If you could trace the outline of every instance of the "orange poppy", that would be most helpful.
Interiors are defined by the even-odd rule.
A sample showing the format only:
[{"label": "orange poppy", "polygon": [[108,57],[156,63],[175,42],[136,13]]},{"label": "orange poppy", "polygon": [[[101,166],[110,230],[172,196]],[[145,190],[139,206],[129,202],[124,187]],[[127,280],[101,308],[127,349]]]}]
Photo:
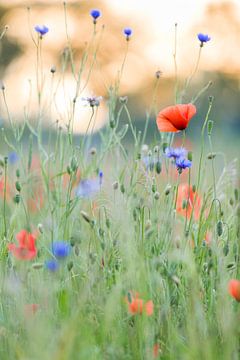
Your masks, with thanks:
[{"label": "orange poppy", "polygon": [[240,280],[233,279],[229,281],[228,288],[229,294],[239,302],[240,302]]},{"label": "orange poppy", "polygon": [[[176,211],[180,214],[184,216],[187,216],[188,220],[191,216],[193,210],[194,212],[194,217],[196,221],[199,218],[201,209],[201,199],[199,195],[195,192],[193,191],[192,187],[187,184],[184,183],[179,185],[178,190],[176,207]],[[194,206],[194,211],[193,208],[193,204]]]},{"label": "orange poppy", "polygon": [[144,303],[143,299],[139,298],[139,297],[138,293],[134,293],[136,294],[134,295],[131,294],[131,300],[130,302],[127,298],[128,308],[129,313],[133,315],[137,314],[141,314],[144,312],[145,312],[147,316],[151,316],[153,314],[154,306],[154,305],[151,299],[145,303]]},{"label": "orange poppy", "polygon": [[164,132],[177,132],[186,129],[190,120],[195,115],[197,111],[195,105],[194,105],[190,103],[188,104],[179,104],[172,106],[167,107],[161,111],[159,113],[156,120],[159,131]]}]

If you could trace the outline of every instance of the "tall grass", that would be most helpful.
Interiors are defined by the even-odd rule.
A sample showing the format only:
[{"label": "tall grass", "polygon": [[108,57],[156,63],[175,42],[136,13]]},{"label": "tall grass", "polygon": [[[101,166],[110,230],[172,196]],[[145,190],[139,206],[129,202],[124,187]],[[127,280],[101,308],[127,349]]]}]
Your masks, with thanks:
[{"label": "tall grass", "polygon": [[[237,159],[228,161],[215,152],[212,137],[215,123],[211,119],[211,109],[215,101],[210,97],[208,111],[202,125],[200,152],[193,152],[192,168],[179,174],[171,160],[166,157],[165,148],[174,144],[174,135],[159,133],[156,126],[157,139],[145,145],[149,121],[157,112],[157,89],[161,80],[158,72],[146,119],[146,126],[143,133],[137,132],[125,97],[120,97],[121,81],[131,41],[126,41],[122,64],[114,82],[106,87],[105,99],[87,99],[90,112],[88,131],[82,136],[75,137],[73,131],[75,119],[75,111],[84,90],[91,80],[98,64],[98,53],[102,30],[100,20],[93,24],[93,32],[80,60],[75,58],[68,32],[67,6],[64,2],[64,17],[68,47],[63,55],[61,70],[52,69],[52,87],[50,99],[45,96],[45,71],[42,66],[45,35],[41,37],[30,28],[36,52],[37,113],[35,123],[31,122],[26,108],[21,125],[13,119],[8,104],[8,89],[2,84],[2,101],[6,117],[2,131],[3,153],[1,164],[0,265],[1,269],[0,308],[0,359],[48,360],[81,359],[215,359],[239,359],[240,343],[240,305],[228,294],[228,280],[240,277],[239,254],[240,237],[239,176]],[[55,104],[56,87],[64,86],[64,76],[69,67],[75,80],[75,97],[69,100],[69,116],[64,119],[65,129],[57,122],[51,124],[57,131],[45,133],[46,120]],[[16,236],[23,228],[36,236],[37,256],[30,260],[19,260],[9,249],[9,244],[17,243]],[[104,102],[108,108],[108,122],[100,132],[101,142],[97,148],[93,148],[93,126],[98,120],[98,110]],[[191,81],[197,70],[200,58],[181,91],[175,44],[176,100],[186,95],[191,98]],[[70,254],[60,260],[53,255],[52,246],[57,241],[64,241],[71,246]],[[153,313],[149,314],[138,307],[133,313],[130,306],[134,299],[142,299],[144,304],[151,300],[154,305]],[[189,216],[190,193],[183,199],[179,208],[181,184],[186,184],[194,190]],[[77,196],[80,182],[88,179],[91,189],[82,188],[82,196]],[[222,170],[220,176],[216,175],[215,157],[221,158]],[[57,260],[58,268],[54,272],[45,264],[49,260]],[[201,200],[199,215],[195,216],[198,195]],[[131,144],[124,143],[125,134],[131,134]],[[187,136],[184,131],[182,138],[183,147]],[[121,121],[126,114],[128,125]],[[10,151],[18,155],[13,160]]]}]

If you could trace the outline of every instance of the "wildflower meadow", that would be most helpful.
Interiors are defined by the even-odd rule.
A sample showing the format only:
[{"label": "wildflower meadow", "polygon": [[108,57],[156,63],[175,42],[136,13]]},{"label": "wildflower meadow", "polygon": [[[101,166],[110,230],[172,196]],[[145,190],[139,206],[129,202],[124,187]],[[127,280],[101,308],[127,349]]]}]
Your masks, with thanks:
[{"label": "wildflower meadow", "polygon": [[[60,65],[49,64],[48,72],[43,65],[45,57],[45,41],[53,30],[42,18],[42,24],[37,24],[28,8],[28,34],[35,57],[33,65],[35,75],[27,103],[22,106],[21,121],[16,121],[16,116],[8,101],[9,95],[7,82],[0,81],[1,119],[0,202],[0,360],[104,360],[152,359],[177,360],[238,360],[240,356],[240,217],[239,165],[237,155],[231,158],[225,154],[227,140],[221,152],[215,150],[214,133],[218,122],[212,116],[215,103],[210,84],[192,94],[192,82],[199,70],[199,65],[213,39],[210,34],[198,33],[193,35],[199,51],[188,55],[196,60],[186,79],[181,81],[175,52],[173,56],[175,79],[172,91],[172,102],[165,107],[159,107],[158,91],[163,75],[159,69],[153,74],[154,84],[142,131],[137,129],[135,119],[129,108],[130,97],[120,90],[132,42],[137,35],[127,23],[120,33],[122,57],[113,82],[106,82],[98,58],[99,47],[104,40],[102,36],[104,12],[100,9],[91,9],[86,16],[92,29],[81,54],[76,57],[68,31],[68,5],[63,1],[62,10],[64,15],[62,24],[67,46],[60,55]],[[105,93],[90,94],[85,92],[89,82],[94,81],[95,71],[101,72]],[[198,143],[195,147],[189,145],[188,132],[197,120],[199,124]],[[66,113],[60,123],[56,94],[60,87],[65,95],[61,103]],[[74,96],[69,97],[64,83],[67,71],[74,81]],[[86,122],[84,133],[76,134],[74,130],[75,123]],[[105,125],[96,131],[101,109],[104,109]],[[198,117],[200,101],[204,97],[206,110],[204,116]],[[0,43],[7,34],[9,28],[1,23]],[[177,24],[173,25],[173,48],[177,48]],[[30,115],[31,102],[36,99],[36,111],[34,117]],[[79,110],[84,109],[87,117],[82,119]],[[150,125],[154,128],[154,132],[149,132]]]}]

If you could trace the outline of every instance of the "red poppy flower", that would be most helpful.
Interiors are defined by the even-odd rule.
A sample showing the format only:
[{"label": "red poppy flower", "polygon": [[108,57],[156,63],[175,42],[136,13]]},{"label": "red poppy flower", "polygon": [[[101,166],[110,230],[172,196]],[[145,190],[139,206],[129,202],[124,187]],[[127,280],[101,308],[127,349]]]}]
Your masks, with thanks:
[{"label": "red poppy flower", "polygon": [[16,239],[18,240],[19,245],[17,246],[13,243],[12,243],[8,245],[8,249],[17,259],[24,260],[31,260],[35,258],[37,254],[37,249],[35,246],[36,236],[30,233],[29,234],[26,230],[22,230],[16,235]]},{"label": "red poppy flower", "polygon": [[229,294],[239,302],[240,302],[240,280],[233,279],[229,281],[228,288]]},{"label": "red poppy flower", "polygon": [[158,343],[155,343],[153,347],[153,357],[156,358],[157,358],[160,352],[160,347]]},{"label": "red poppy flower", "polygon": [[164,132],[177,132],[186,129],[191,118],[195,115],[197,111],[195,106],[193,104],[189,103],[190,104],[179,104],[172,106],[167,107],[161,111],[159,113],[156,120],[159,131]]},{"label": "red poppy flower", "polygon": [[131,293],[131,300],[130,302],[127,298],[128,308],[129,313],[133,315],[137,314],[141,314],[144,312],[145,312],[147,316],[151,316],[153,314],[154,306],[153,302],[150,300],[145,303],[144,303],[143,299],[139,298],[139,297],[138,293],[135,293],[134,297]]},{"label": "red poppy flower", "polygon": [[[194,215],[193,213],[195,219],[197,220],[199,218],[201,209],[201,199],[199,195],[195,192],[193,190],[191,185],[190,188],[188,184],[180,184],[178,188],[177,200],[176,207],[176,211],[180,214],[189,218],[191,217],[192,211],[194,211]],[[193,203],[194,205],[194,210],[193,209]],[[185,206],[183,206],[184,204],[185,202]],[[194,203],[195,200],[195,205]]]}]

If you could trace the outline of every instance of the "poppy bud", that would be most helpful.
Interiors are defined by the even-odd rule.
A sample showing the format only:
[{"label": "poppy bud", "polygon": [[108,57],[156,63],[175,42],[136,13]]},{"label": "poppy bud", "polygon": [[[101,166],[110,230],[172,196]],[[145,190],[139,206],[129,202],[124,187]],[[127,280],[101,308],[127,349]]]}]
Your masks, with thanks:
[{"label": "poppy bud", "polygon": [[15,183],[15,187],[18,192],[22,191],[21,190],[21,186],[19,182],[18,181]]},{"label": "poppy bud", "polygon": [[99,235],[100,237],[104,237],[104,233],[105,233],[103,229],[101,228],[99,228]]},{"label": "poppy bud", "polygon": [[70,244],[73,248],[76,242],[76,239],[72,236],[70,239]]},{"label": "poppy bud", "polygon": [[110,220],[108,217],[106,220],[106,226],[109,230],[111,224],[110,221]]},{"label": "poppy bud", "polygon": [[67,172],[70,176],[72,171],[69,165],[67,167]]},{"label": "poppy bud", "polygon": [[158,80],[161,76],[163,74],[161,73],[163,72],[159,70],[155,72],[155,75]]},{"label": "poppy bud", "polygon": [[227,256],[229,252],[229,247],[228,243],[226,243],[223,248],[223,252],[224,256]]},{"label": "poppy bud", "polygon": [[79,256],[80,250],[78,245],[75,245],[74,247],[74,251],[76,256]]},{"label": "poppy bud", "polygon": [[3,167],[4,167],[4,161],[3,157],[0,156],[0,166]]},{"label": "poppy bud", "polygon": [[50,71],[53,75],[56,71],[56,66],[53,65],[50,70]]},{"label": "poppy bud", "polygon": [[213,123],[215,123],[211,120],[209,120],[207,125],[208,135],[210,136],[212,132],[213,127]]},{"label": "poppy bud", "polygon": [[111,120],[110,123],[110,128],[113,129],[115,128],[115,124],[116,125],[114,120]]},{"label": "poppy bud", "polygon": [[160,196],[159,192],[155,192],[154,197],[155,200],[159,200]]},{"label": "poppy bud", "polygon": [[172,279],[176,285],[180,285],[180,280],[175,274],[174,276],[173,274]]},{"label": "poppy bud", "polygon": [[155,193],[157,189],[156,184],[153,184],[152,187],[152,192]]},{"label": "poppy bud", "polygon": [[43,226],[40,222],[37,227],[38,227],[39,232],[42,234],[43,232]]},{"label": "poppy bud", "polygon": [[234,204],[234,199],[232,198],[229,199],[229,203],[232,207]]},{"label": "poppy bud", "polygon": [[217,235],[220,236],[222,235],[223,231],[223,224],[221,220],[219,220],[217,224]]},{"label": "poppy bud", "polygon": [[0,87],[3,92],[5,89],[5,85],[4,84],[0,79]]},{"label": "poppy bud", "polygon": [[19,178],[20,178],[20,170],[18,168],[16,171],[16,177]]},{"label": "poppy bud", "polygon": [[166,196],[169,195],[171,189],[171,185],[167,185],[166,189],[165,190],[165,194]]},{"label": "poppy bud", "polygon": [[211,154],[210,152],[207,156],[207,159],[214,159],[215,158],[217,154],[213,152]]},{"label": "poppy bud", "polygon": [[71,165],[70,166],[72,171],[75,172],[76,171],[78,167],[76,158],[74,156],[71,160]]},{"label": "poppy bud", "polygon": [[193,193],[197,192],[196,191],[196,185],[194,184],[193,183],[192,188]]},{"label": "poppy bud", "polygon": [[149,218],[146,222],[145,226],[145,230],[149,230],[151,227],[152,223],[150,219]]},{"label": "poppy bud", "polygon": [[93,147],[90,149],[90,153],[92,156],[96,155],[97,151],[95,147]]},{"label": "poppy bud", "polygon": [[162,169],[161,162],[159,161],[157,161],[156,166],[156,170],[157,174],[160,174]]},{"label": "poppy bud", "polygon": [[135,222],[137,219],[137,211],[135,207],[133,210],[133,218]]},{"label": "poppy bud", "polygon": [[128,97],[126,96],[121,96],[119,99],[120,103],[123,104],[127,104],[128,100]]},{"label": "poppy bud", "polygon": [[120,190],[124,195],[125,191],[125,188],[123,184],[121,184],[120,189]]},{"label": "poppy bud", "polygon": [[20,202],[20,194],[16,194],[14,197],[14,202],[17,204],[21,203]]},{"label": "poppy bud", "polygon": [[112,185],[114,190],[117,190],[119,186],[119,185],[118,181],[115,181]]},{"label": "poppy bud", "polygon": [[192,161],[193,157],[193,155],[191,151],[189,151],[187,157],[189,161]]},{"label": "poppy bud", "polygon": [[91,223],[91,220],[88,214],[84,211],[80,211],[80,213],[83,218],[86,222]]},{"label": "poppy bud", "polygon": [[67,265],[68,271],[71,271],[73,267],[73,261],[70,261],[70,263],[69,261]]}]

